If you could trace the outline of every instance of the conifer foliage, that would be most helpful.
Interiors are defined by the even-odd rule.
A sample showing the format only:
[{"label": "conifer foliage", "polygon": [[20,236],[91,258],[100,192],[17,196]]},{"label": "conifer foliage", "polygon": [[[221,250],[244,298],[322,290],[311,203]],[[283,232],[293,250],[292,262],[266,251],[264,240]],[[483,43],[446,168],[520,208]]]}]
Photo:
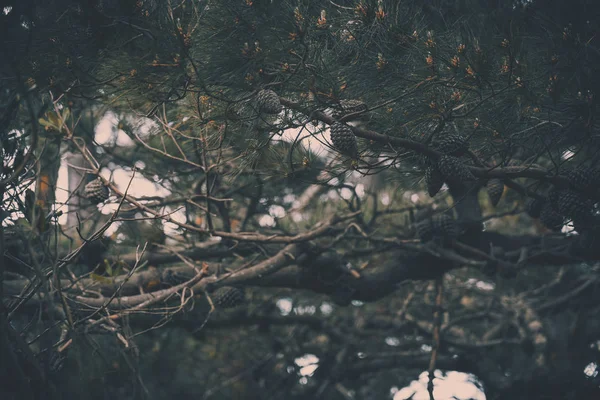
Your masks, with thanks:
[{"label": "conifer foliage", "polygon": [[[3,360],[1,398],[65,398],[64,393],[115,399],[198,395],[205,398],[389,398],[391,389],[428,373],[430,393],[413,397],[436,398],[444,370],[474,373],[489,398],[598,398],[598,351],[600,231],[600,150],[599,111],[600,20],[595,0],[486,1],[306,0],[124,0],[65,1],[8,0],[0,11],[0,195],[0,298],[0,348]],[[390,345],[402,348],[390,357]]]}]

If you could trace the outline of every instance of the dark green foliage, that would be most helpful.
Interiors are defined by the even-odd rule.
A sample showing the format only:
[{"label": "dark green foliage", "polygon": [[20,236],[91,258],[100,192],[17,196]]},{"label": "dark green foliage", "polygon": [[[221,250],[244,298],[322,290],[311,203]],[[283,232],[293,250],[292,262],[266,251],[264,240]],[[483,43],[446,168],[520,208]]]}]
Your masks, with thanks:
[{"label": "dark green foliage", "polygon": [[428,167],[425,172],[425,178],[427,186],[428,194],[433,197],[437,194],[443,185],[444,181],[442,176],[438,169],[434,167]]},{"label": "dark green foliage", "polygon": [[438,161],[437,165],[440,172],[446,182],[453,183],[463,183],[474,180],[475,178],[468,168],[456,157],[452,156],[442,155]]},{"label": "dark green foliage", "polygon": [[273,91],[268,89],[266,90],[261,90],[257,95],[257,102],[260,112],[268,114],[278,114],[281,112],[282,108],[278,95]]},{"label": "dark green foliage", "polygon": [[496,206],[499,202],[501,198],[504,191],[504,182],[500,179],[491,179],[486,183],[486,188],[491,201],[492,205]]},{"label": "dark green foliage", "polygon": [[108,199],[109,195],[109,189],[104,184],[100,177],[87,183],[84,188],[84,195],[90,202],[94,204],[98,204]]},{"label": "dark green foliage", "polygon": [[331,141],[335,149],[344,154],[353,157],[357,156],[358,150],[356,138],[354,134],[349,126],[342,123],[335,122],[330,127],[330,135]]},{"label": "dark green foliage", "polygon": [[[429,356],[378,360],[390,352],[382,338],[395,335],[408,352],[432,341],[423,331],[416,338],[413,325],[433,327],[430,292],[407,280],[417,270],[432,280],[451,262],[404,241],[411,232],[402,228],[402,208],[411,207],[412,186],[425,176],[429,195],[436,196],[445,181],[453,190],[431,201],[444,210],[452,195],[457,221],[448,214],[435,215],[415,224],[419,239],[444,246],[466,230],[459,240],[495,257],[494,277],[512,269],[522,251],[521,273],[486,293],[466,287],[483,279],[475,268],[462,268],[445,275],[443,307],[456,318],[456,332],[447,331],[457,346],[439,348],[439,368],[471,370],[484,380],[488,398],[580,398],[563,394],[583,388],[569,377],[579,375],[592,352],[597,310],[584,306],[593,303],[593,286],[578,287],[589,280],[591,266],[566,266],[559,280],[546,263],[562,264],[577,237],[537,237],[539,225],[519,216],[495,218],[482,233],[462,220],[470,206],[478,222],[476,202],[459,201],[460,183],[476,181],[468,168],[518,165],[509,172],[540,167],[570,180],[572,192],[551,191],[549,201],[531,200],[526,211],[557,231],[568,217],[585,239],[582,250],[598,248],[599,236],[588,199],[599,198],[597,172],[579,166],[600,165],[598,98],[600,92],[597,5],[590,1],[414,1],[379,0],[301,1],[242,0],[221,2],[146,0],[73,2],[25,0],[0,13],[1,50],[0,130],[5,180],[34,138],[35,121],[53,108],[91,111],[90,126],[82,126],[78,115],[67,121],[74,134],[57,137],[63,150],[79,152],[72,144],[84,145],[97,160],[103,175],[139,166],[135,172],[170,193],[163,198],[152,193],[129,193],[139,201],[124,200],[122,211],[145,221],[122,221],[107,255],[88,244],[81,256],[68,263],[126,262],[133,273],[133,248],[148,241],[150,250],[139,266],[143,275],[162,268],[190,263],[210,266],[204,279],[220,278],[212,266],[227,266],[227,275],[244,264],[244,271],[281,251],[285,241],[253,241],[252,232],[268,237],[304,235],[331,214],[363,213],[297,245],[303,254],[287,260],[291,267],[250,280],[241,274],[235,284],[252,286],[255,308],[207,319],[204,301],[191,305],[188,289],[129,314],[119,304],[120,296],[141,296],[182,283],[186,276],[168,275],[142,285],[122,275],[123,288],[108,279],[95,281],[86,293],[74,284],[64,286],[62,294],[42,286],[42,294],[13,309],[24,292],[11,293],[4,299],[13,325],[39,358],[62,345],[51,327],[64,325],[75,342],[95,344],[82,350],[88,357],[73,369],[73,346],[63,372],[76,380],[79,371],[95,383],[84,388],[94,397],[115,399],[144,397],[144,392],[111,394],[110,374],[145,384],[153,398],[187,397],[199,391],[212,399],[261,397],[294,399],[337,396],[338,382],[359,398],[386,398],[392,385],[413,380],[429,363]],[[362,119],[361,127],[384,135],[382,140],[362,141],[354,175],[345,160],[310,146],[321,138],[320,110],[333,110],[334,119]],[[74,245],[53,243],[30,257],[19,257],[18,251],[42,240],[25,220],[20,242],[6,234],[5,261],[15,257],[32,267],[26,277],[34,279],[38,263],[52,283],[70,275],[52,276]],[[14,223],[24,200],[32,210],[37,196],[22,196],[35,177],[35,153],[24,170],[23,188],[5,192],[4,223]],[[489,328],[528,313],[527,304],[538,309],[544,327],[531,331],[532,346],[512,346],[524,342],[522,328],[513,326],[486,340]],[[129,135],[132,147],[94,142],[95,125],[103,118],[94,110],[108,110],[118,117],[113,130]],[[344,255],[352,266],[361,266],[359,279],[337,263],[305,269],[305,247]],[[316,374],[303,384],[285,370],[308,348],[322,361]],[[502,214],[520,199],[516,187],[545,194],[547,179],[515,177],[497,214]],[[348,125],[333,124],[330,133],[334,148],[350,157],[358,156],[357,139]],[[272,304],[283,294],[316,306],[316,315],[283,317]],[[247,303],[240,288],[224,287],[210,294],[218,308]],[[366,301],[362,308],[336,309],[331,317],[321,319],[318,306],[326,297],[345,305],[354,299]],[[340,202],[329,193],[354,188],[360,174],[377,182],[349,200]],[[106,351],[108,341],[115,343],[117,355],[139,346],[141,354],[116,368]],[[179,325],[192,307],[205,330],[187,335]],[[409,139],[444,154],[438,162],[400,143]],[[486,182],[493,205],[503,197],[502,180]],[[299,213],[290,212],[307,188],[319,187]],[[88,197],[95,203],[105,200],[109,190],[98,182]],[[399,309],[411,316],[411,325],[387,323]],[[62,297],[75,314],[73,324],[61,321]],[[110,217],[93,210],[81,222],[102,224]],[[538,356],[540,344],[548,343],[547,362],[536,364],[529,350]],[[112,295],[118,287],[114,300],[98,309],[83,303]],[[456,245],[457,254],[479,263],[485,258]],[[77,240],[77,232],[54,225],[57,235]],[[157,124],[148,133],[133,125],[142,118]],[[393,193],[390,206],[381,209],[379,195]],[[166,352],[173,368],[152,359]],[[484,354],[469,344],[471,338],[480,338]],[[10,264],[3,281],[15,288]],[[147,331],[160,317],[170,324]],[[370,333],[378,340],[364,340],[364,320]],[[285,376],[269,381],[271,367]],[[261,224],[265,216],[276,218],[272,227]],[[101,325],[108,315],[128,315]],[[367,303],[389,292],[394,294],[375,304]],[[469,319],[470,313],[484,313],[490,317]],[[502,301],[507,294],[525,302]],[[536,291],[553,280],[552,290]],[[352,356],[358,352],[371,355],[364,360]],[[548,336],[548,342],[535,338],[541,331]],[[578,253],[563,264],[581,261]],[[525,330],[530,320],[517,318]],[[26,376],[25,387],[38,384]],[[86,248],[99,258],[87,259]]]},{"label": "dark green foliage", "polygon": [[244,303],[245,299],[245,295],[243,291],[237,287],[225,286],[219,288],[210,295],[216,307],[231,308],[236,307]]}]

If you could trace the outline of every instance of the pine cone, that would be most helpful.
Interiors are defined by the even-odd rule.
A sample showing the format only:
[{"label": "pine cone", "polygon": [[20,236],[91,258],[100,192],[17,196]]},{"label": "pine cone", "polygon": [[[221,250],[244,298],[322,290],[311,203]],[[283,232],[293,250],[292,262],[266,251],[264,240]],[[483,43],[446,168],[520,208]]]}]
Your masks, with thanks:
[{"label": "pine cone", "polygon": [[591,198],[598,198],[600,194],[600,170],[591,168],[579,168],[569,172],[567,175],[570,185],[573,190],[583,194]]},{"label": "pine cone", "polygon": [[530,217],[535,218],[540,218],[540,214],[545,201],[542,201],[538,199],[529,199],[526,204],[526,212]]},{"label": "pine cone", "polygon": [[433,235],[445,238],[455,238],[458,236],[459,232],[458,226],[455,219],[453,217],[446,214],[437,214],[433,216],[432,221]]},{"label": "pine cone", "polygon": [[541,209],[540,216],[540,220],[544,226],[553,231],[560,231],[564,224],[563,217],[555,211],[549,203],[545,203]]},{"label": "pine cone", "polygon": [[460,183],[468,181],[475,180],[475,178],[467,167],[456,157],[444,155],[439,158],[438,163],[438,168],[440,172],[444,178],[446,182],[451,182]]},{"label": "pine cone", "polygon": [[433,239],[433,228],[431,219],[428,218],[419,222],[415,226],[417,235],[422,242],[427,242]]},{"label": "pine cone", "polygon": [[368,108],[366,104],[359,100],[340,100],[339,104],[341,108],[341,111],[336,110],[333,114],[333,118],[339,119],[348,114],[352,114],[360,112],[366,112]]},{"label": "pine cone", "polygon": [[84,196],[91,201],[90,202],[94,204],[98,204],[108,199],[109,195],[109,189],[104,185],[103,181],[99,178],[91,181],[85,185],[84,190]]},{"label": "pine cone", "polygon": [[244,303],[245,299],[245,295],[243,291],[238,288],[229,286],[226,286],[219,288],[211,294],[211,298],[216,306],[224,308],[232,308],[240,305]]},{"label": "pine cone", "polygon": [[448,155],[460,156],[464,154],[468,149],[468,145],[467,138],[459,134],[448,134],[435,143],[434,147],[441,152]]},{"label": "pine cone", "polygon": [[494,207],[498,204],[503,194],[504,190],[504,182],[500,179],[491,179],[486,183],[486,188],[491,202]]},{"label": "pine cone", "polygon": [[341,123],[335,122],[330,127],[330,137],[334,147],[340,152],[349,156],[354,157],[358,156],[358,150],[356,138],[350,127],[346,125]]},{"label": "pine cone", "polygon": [[278,114],[282,111],[282,106],[280,102],[279,97],[274,91],[267,89],[258,92],[257,97],[257,103],[260,111],[267,114]]},{"label": "pine cone", "polygon": [[437,168],[433,167],[428,167],[425,172],[425,178],[429,196],[434,197],[439,191],[444,183],[443,178],[441,174]]},{"label": "pine cone", "polygon": [[583,221],[592,217],[592,205],[591,201],[587,200],[582,196],[572,191],[563,190],[558,194],[557,203],[557,210],[560,214],[573,219],[577,219]]}]

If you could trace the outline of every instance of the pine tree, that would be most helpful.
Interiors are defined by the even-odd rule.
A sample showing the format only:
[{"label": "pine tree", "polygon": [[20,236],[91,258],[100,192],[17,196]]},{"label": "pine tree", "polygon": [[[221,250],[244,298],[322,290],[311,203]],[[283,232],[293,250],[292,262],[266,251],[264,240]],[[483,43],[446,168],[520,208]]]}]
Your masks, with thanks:
[{"label": "pine tree", "polygon": [[[16,398],[36,398],[52,388],[66,393],[65,383],[80,379],[79,398],[94,392],[109,398],[133,398],[144,392],[173,395],[175,384],[155,378],[171,367],[184,377],[175,390],[206,391],[206,397],[245,398],[256,396],[257,384],[266,398],[317,398],[352,393],[358,398],[388,398],[393,383],[379,370],[400,367],[402,381],[414,381],[423,370],[464,370],[479,376],[489,398],[544,397],[585,398],[598,384],[595,371],[580,373],[595,356],[591,348],[598,318],[594,266],[600,258],[597,97],[600,92],[597,7],[593,1],[394,1],[390,0],[288,1],[93,1],[10,2],[0,12],[1,47],[0,134],[3,165],[0,171],[2,272],[2,349],[12,362],[1,371]],[[301,386],[280,371],[295,370],[307,348],[322,362],[314,375],[305,374]],[[431,354],[385,355],[395,337],[406,349],[433,345]],[[61,184],[60,166],[77,170],[84,182]],[[97,380],[124,360],[133,371]],[[223,314],[217,309],[245,305]],[[158,365],[161,373],[149,372],[148,365]]]}]

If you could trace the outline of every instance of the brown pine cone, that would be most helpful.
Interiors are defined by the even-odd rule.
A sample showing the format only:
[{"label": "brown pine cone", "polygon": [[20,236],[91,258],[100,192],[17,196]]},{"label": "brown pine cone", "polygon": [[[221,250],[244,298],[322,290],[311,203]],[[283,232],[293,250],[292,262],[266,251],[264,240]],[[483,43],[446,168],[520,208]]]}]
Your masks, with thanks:
[{"label": "brown pine cone", "polygon": [[498,204],[503,194],[504,190],[504,182],[500,179],[491,179],[486,183],[486,188],[491,202],[494,207]]},{"label": "brown pine cone", "polygon": [[100,177],[86,184],[84,188],[84,196],[91,201],[90,202],[94,204],[98,204],[108,199],[109,195],[109,189],[104,184]]},{"label": "brown pine cone", "polygon": [[212,293],[211,297],[214,303],[217,307],[226,308],[232,308],[240,305],[245,302],[245,296],[244,292],[240,289],[236,287],[229,286],[225,286],[219,288]]}]

